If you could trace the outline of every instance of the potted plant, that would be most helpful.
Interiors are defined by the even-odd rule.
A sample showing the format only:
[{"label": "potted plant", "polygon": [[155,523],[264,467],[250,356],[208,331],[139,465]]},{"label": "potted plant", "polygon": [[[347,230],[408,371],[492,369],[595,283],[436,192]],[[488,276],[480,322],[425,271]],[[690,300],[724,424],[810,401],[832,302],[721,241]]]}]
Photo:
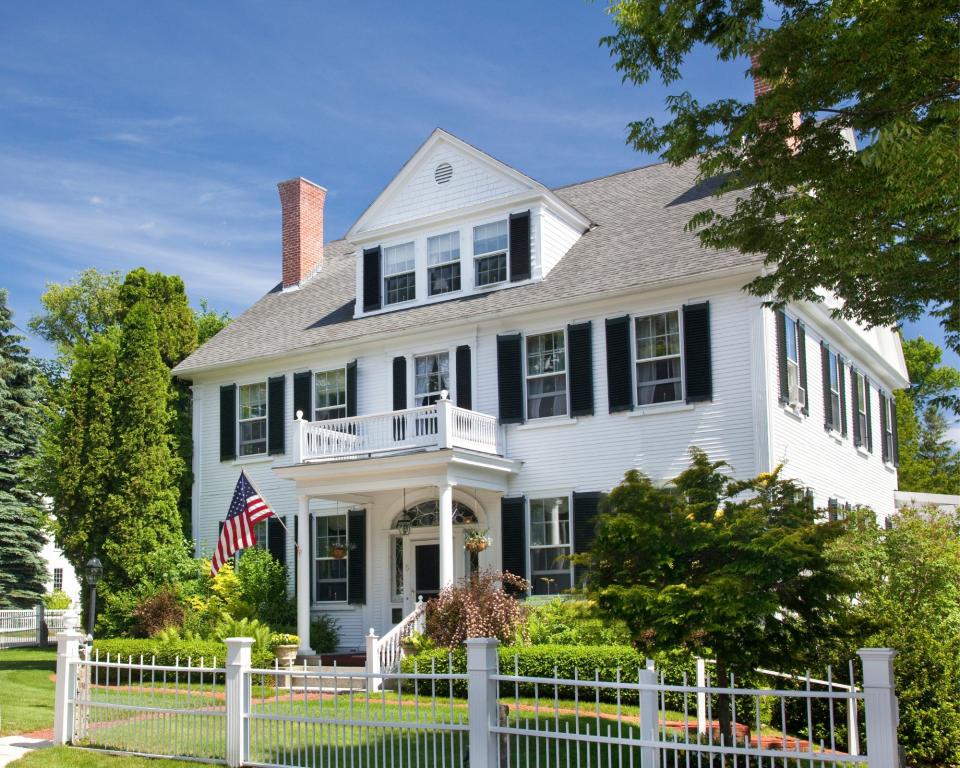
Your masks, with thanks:
[{"label": "potted plant", "polygon": [[330,546],[330,553],[333,558],[339,560],[345,559],[348,553],[348,548],[346,544],[337,543]]},{"label": "potted plant", "polygon": [[492,542],[487,530],[472,529],[466,532],[465,537],[465,549],[471,552],[480,552],[488,548]]},{"label": "potted plant", "polygon": [[271,639],[276,659],[281,666],[290,666],[295,662],[299,645],[299,638],[297,635],[284,633],[274,633]]}]

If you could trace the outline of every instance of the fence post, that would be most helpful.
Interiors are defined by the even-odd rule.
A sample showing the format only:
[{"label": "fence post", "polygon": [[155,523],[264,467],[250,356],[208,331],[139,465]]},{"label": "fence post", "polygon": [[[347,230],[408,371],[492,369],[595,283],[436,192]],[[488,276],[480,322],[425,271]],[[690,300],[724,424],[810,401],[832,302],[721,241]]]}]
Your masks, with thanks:
[{"label": "fence post", "polygon": [[[651,686],[640,690],[640,734],[642,741],[656,741],[658,737],[659,711],[658,698],[656,687],[658,681],[653,659],[647,659],[646,668],[639,671],[639,681],[641,685]],[[658,748],[652,745],[641,747],[641,768],[654,768],[660,765],[660,756]]]},{"label": "fence post", "polygon": [[894,682],[893,659],[896,654],[896,650],[880,648],[864,648],[857,651],[862,661],[867,744],[867,760],[869,768],[899,768],[901,763],[897,738],[897,730],[899,722],[898,703],[895,693]]},{"label": "fence post", "polygon": [[[701,735],[706,735],[707,731],[706,708],[706,692],[701,690],[697,694],[697,732]],[[696,662],[696,686],[701,689],[706,687],[706,661],[701,657],[697,657]]]},{"label": "fence post", "polygon": [[499,671],[498,640],[494,638],[472,638],[465,641],[467,653],[468,697],[469,731],[469,768],[497,768],[499,762],[498,737],[491,727],[499,723],[498,691],[498,682],[491,677]]},{"label": "fence post", "polygon": [[45,614],[45,605],[41,602],[35,606],[36,639],[38,647],[44,647],[46,644],[46,639],[44,630]]},{"label": "fence post", "polygon": [[73,628],[67,628],[58,635],[57,647],[54,725],[54,744],[59,746],[69,743],[73,736],[73,699],[76,689],[76,682],[80,643],[83,638],[83,634]]},{"label": "fence post", "polygon": [[250,699],[250,678],[252,638],[226,638],[227,652],[225,683],[226,721],[226,757],[227,765],[234,768],[242,765],[246,758],[248,747],[248,726],[246,715]]},{"label": "fence post", "polygon": [[366,660],[365,664],[366,670],[369,676],[367,679],[367,690],[370,692],[376,692],[380,690],[382,683],[382,679],[376,676],[381,672],[380,654],[378,642],[379,638],[371,627],[368,634],[365,639],[366,647]]}]

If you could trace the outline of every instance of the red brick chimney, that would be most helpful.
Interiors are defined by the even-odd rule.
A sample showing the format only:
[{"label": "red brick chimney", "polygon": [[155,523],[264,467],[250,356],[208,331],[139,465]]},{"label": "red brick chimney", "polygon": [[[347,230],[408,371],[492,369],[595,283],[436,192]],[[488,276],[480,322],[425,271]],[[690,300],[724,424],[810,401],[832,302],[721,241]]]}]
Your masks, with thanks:
[{"label": "red brick chimney", "polygon": [[[772,87],[769,82],[755,75],[753,76],[754,91],[755,102],[762,96],[771,91]],[[759,57],[757,53],[753,53],[751,56],[751,64],[753,69],[757,68]]]},{"label": "red brick chimney", "polygon": [[284,288],[299,285],[315,271],[323,267],[323,220],[326,189],[300,177],[278,183],[282,214],[282,279]]}]

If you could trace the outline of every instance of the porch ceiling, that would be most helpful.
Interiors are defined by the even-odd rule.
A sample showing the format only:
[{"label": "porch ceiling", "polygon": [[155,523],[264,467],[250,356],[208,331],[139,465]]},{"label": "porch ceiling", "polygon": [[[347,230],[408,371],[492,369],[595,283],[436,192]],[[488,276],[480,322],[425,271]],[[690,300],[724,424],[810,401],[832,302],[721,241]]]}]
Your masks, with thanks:
[{"label": "porch ceiling", "polygon": [[280,477],[295,482],[297,494],[362,503],[368,494],[417,486],[450,484],[507,493],[509,478],[519,472],[522,462],[497,456],[468,450],[454,448],[450,449],[416,451],[368,458],[334,461],[312,462],[274,467],[273,471]]}]

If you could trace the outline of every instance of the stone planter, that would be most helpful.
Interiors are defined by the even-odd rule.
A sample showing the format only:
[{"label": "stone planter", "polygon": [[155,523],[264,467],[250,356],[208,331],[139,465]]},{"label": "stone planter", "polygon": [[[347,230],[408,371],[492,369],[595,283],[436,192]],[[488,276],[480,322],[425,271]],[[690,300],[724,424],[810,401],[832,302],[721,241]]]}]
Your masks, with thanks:
[{"label": "stone planter", "polygon": [[298,646],[291,644],[289,645],[278,645],[275,649],[275,656],[280,666],[290,666],[296,661]]}]

